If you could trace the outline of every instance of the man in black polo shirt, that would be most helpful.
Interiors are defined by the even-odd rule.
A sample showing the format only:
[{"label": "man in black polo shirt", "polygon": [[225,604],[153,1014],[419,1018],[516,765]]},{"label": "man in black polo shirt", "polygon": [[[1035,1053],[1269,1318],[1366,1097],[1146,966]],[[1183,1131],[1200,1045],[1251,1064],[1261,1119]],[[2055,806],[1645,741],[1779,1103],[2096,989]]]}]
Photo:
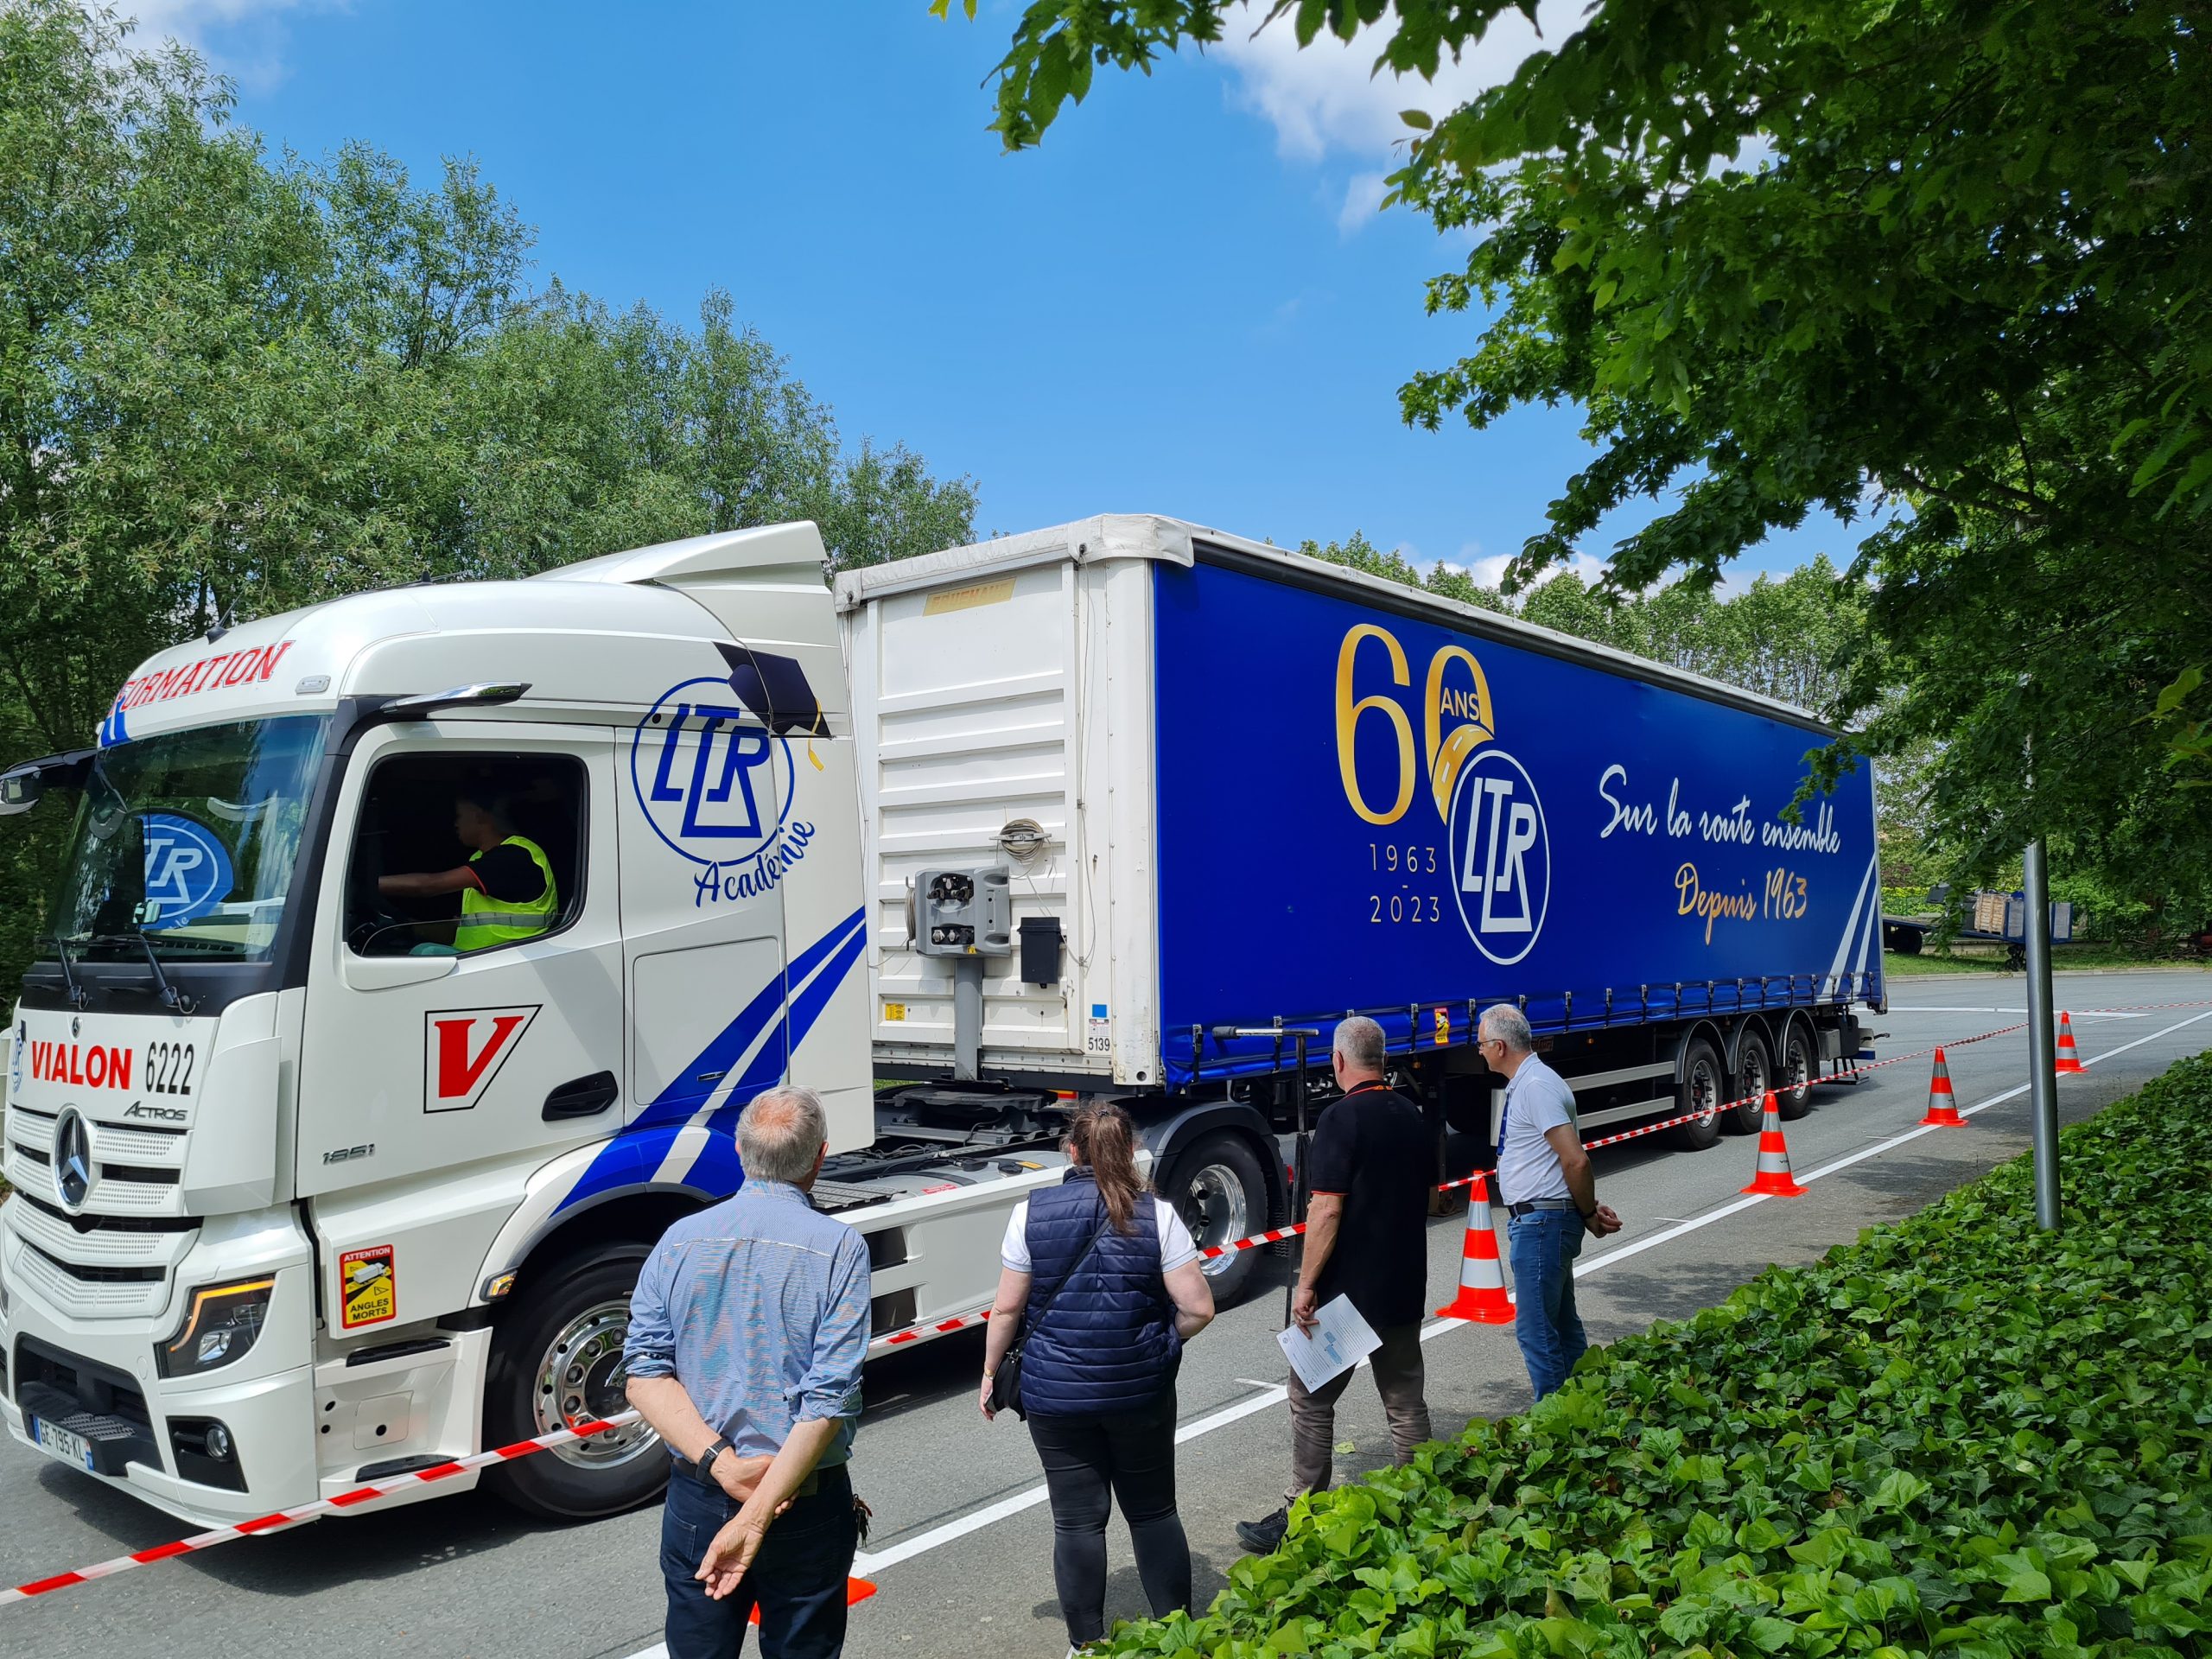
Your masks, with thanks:
[{"label": "man in black polo shirt", "polygon": [[[1293,1320],[1310,1331],[1317,1306],[1344,1294],[1382,1340],[1369,1360],[1387,1415],[1398,1464],[1431,1437],[1419,1332],[1427,1302],[1426,1224],[1435,1147],[1420,1108],[1383,1083],[1384,1038],[1375,1020],[1354,1015],[1336,1027],[1332,1063],[1343,1096],[1323,1114],[1309,1152],[1310,1201],[1301,1268],[1293,1301]],[[1307,1491],[1325,1489],[1332,1481],[1335,1404],[1351,1379],[1351,1369],[1310,1393],[1294,1373],[1287,1385],[1294,1430],[1293,1472],[1285,1507],[1236,1529],[1240,1541],[1255,1553],[1270,1553],[1281,1544],[1287,1524],[1287,1503]]]}]

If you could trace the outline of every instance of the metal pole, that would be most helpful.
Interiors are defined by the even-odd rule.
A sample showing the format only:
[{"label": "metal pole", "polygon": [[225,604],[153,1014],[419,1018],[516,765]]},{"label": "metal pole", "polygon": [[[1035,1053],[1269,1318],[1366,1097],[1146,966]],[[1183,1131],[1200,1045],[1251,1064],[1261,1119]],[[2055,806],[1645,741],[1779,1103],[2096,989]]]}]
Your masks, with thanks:
[{"label": "metal pole", "polygon": [[953,1077],[957,1081],[976,1081],[979,1077],[979,1048],[983,1014],[983,964],[979,956],[963,956],[955,959]]},{"label": "metal pole", "polygon": [[2034,1192],[2037,1227],[2056,1231],[2060,1224],[2060,1189],[2057,1160],[2057,1117],[2048,885],[2044,844],[2039,837],[2028,845],[2024,856],[2024,919],[2028,1004]]}]

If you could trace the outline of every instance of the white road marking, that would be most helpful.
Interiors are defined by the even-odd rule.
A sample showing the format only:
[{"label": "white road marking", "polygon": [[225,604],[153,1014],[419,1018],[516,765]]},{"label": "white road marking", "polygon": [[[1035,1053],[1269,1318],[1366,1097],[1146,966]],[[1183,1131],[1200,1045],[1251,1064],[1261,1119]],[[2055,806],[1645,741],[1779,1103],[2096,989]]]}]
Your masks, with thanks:
[{"label": "white road marking", "polygon": [[[856,1555],[852,1574],[867,1579],[878,1571],[928,1552],[1002,1519],[1027,1510],[1045,1501],[1048,1489],[1041,1484],[876,1552]],[[1287,1400],[1287,1388],[1282,1383],[1253,1383],[1262,1392],[1178,1428],[1175,1443],[1183,1444]]]},{"label": "white road marking", "polygon": [[[1048,1490],[1041,1484],[874,1553],[857,1555],[851,1572],[864,1579],[1045,1503]],[[1745,1195],[1700,1216],[1576,1265],[1574,1275],[1578,1280],[1767,1201],[1767,1195]],[[1256,1385],[1263,1391],[1177,1429],[1176,1444],[1183,1445],[1287,1400],[1285,1384]],[[1924,1125],[1892,1136],[1796,1178],[1802,1184],[1820,1179],[1939,1130]],[[2105,1052],[2083,1058],[2091,1066],[2212,1017],[2209,1009]],[[2029,1091],[2025,1082],[1962,1109],[1961,1116],[1970,1116]],[[1421,1331],[1422,1343],[1467,1325],[1465,1321],[1441,1319]],[[658,1644],[632,1656],[630,1659],[665,1659],[665,1645]]]}]

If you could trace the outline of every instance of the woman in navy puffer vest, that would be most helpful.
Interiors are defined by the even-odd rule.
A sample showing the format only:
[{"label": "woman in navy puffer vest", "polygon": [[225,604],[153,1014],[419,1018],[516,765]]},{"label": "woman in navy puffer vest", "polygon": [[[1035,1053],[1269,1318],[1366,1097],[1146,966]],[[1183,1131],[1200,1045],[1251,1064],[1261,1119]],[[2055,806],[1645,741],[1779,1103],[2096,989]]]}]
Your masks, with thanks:
[{"label": "woman in navy puffer vest", "polygon": [[1046,1478],[1055,1529],[1053,1573],[1071,1642],[1078,1646],[1104,1636],[1105,1530],[1112,1496],[1131,1531],[1141,1577],[1155,1618],[1188,1605],[1192,1569],[1174,1492],[1175,1373],[1183,1344],[1212,1319],[1213,1302],[1188,1228],[1165,1201],[1148,1192],[1135,1165],[1135,1127],[1122,1109],[1102,1102],[1077,1112],[1065,1147],[1073,1163],[1060,1186],[1039,1191],[1012,1217],[1002,1248],[1002,1275],[988,1333],[981,1407],[988,1420],[993,1374],[1014,1340],[1018,1319],[1026,1325],[1020,1399]]}]

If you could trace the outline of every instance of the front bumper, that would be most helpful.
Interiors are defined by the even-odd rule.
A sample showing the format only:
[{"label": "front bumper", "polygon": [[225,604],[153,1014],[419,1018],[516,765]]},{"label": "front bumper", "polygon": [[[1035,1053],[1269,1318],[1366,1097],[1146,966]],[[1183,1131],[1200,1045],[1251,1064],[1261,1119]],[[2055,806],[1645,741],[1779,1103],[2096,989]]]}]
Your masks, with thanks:
[{"label": "front bumper", "polygon": [[[315,1462],[315,1380],[309,1357],[311,1271],[302,1240],[294,1261],[223,1262],[220,1255],[263,1255],[274,1242],[264,1230],[240,1252],[204,1240],[172,1284],[168,1307],[148,1318],[82,1318],[52,1305],[15,1273],[8,1273],[8,1313],[0,1327],[6,1382],[0,1389],[0,1418],[12,1440],[199,1526],[226,1524],[315,1500],[319,1495]],[[276,1275],[267,1321],[253,1347],[238,1361],[198,1377],[173,1379],[158,1375],[154,1350],[176,1330],[188,1288],[243,1265],[264,1268]],[[90,1468],[34,1438],[40,1419],[56,1426],[88,1453]],[[207,1429],[220,1424],[229,1455],[210,1459]],[[0,1257],[18,1242],[0,1227]]]}]

